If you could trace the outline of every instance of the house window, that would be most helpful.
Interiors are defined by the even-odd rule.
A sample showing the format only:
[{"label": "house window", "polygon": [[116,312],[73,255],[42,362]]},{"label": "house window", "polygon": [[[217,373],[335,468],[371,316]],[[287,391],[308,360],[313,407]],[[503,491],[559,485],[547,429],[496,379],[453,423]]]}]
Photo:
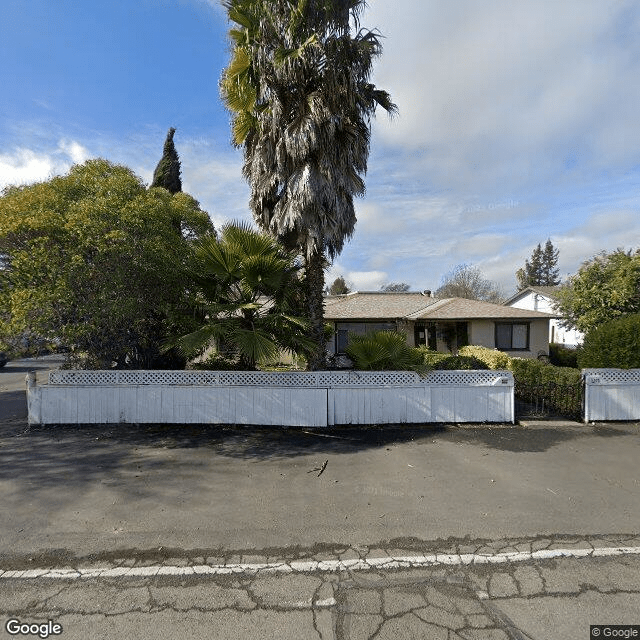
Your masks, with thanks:
[{"label": "house window", "polygon": [[348,334],[351,333],[362,335],[369,332],[378,331],[395,331],[397,328],[395,323],[391,322],[379,322],[375,323],[355,322],[340,322],[336,324],[336,353],[343,354],[348,343]]},{"label": "house window", "polygon": [[495,323],[495,340],[496,348],[502,350],[529,350],[529,344],[530,327],[529,323]]}]

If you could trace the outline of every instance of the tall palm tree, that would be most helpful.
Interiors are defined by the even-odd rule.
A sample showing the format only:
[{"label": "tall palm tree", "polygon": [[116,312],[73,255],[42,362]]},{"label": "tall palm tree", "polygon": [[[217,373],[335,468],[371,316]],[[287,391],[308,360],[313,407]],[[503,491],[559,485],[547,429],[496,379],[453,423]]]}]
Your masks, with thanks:
[{"label": "tall palm tree", "polygon": [[306,335],[308,322],[298,315],[300,284],[296,252],[287,251],[270,235],[256,231],[245,224],[228,224],[222,227],[219,240],[213,235],[196,243],[196,257],[187,274],[187,285],[196,291],[201,302],[200,315],[205,320],[200,329],[166,344],[167,348],[175,346],[188,357],[202,352],[208,346],[215,344],[224,346],[226,352],[238,360],[239,369],[255,369],[257,361],[276,358],[281,350],[297,353],[307,353],[313,345]]},{"label": "tall palm tree", "polygon": [[380,35],[359,28],[359,17],[365,5],[365,0],[222,0],[230,19],[238,25],[229,32],[233,45],[232,58],[221,80],[221,94],[232,115],[233,142],[244,149],[243,173],[251,188],[250,206],[257,224],[291,248],[296,248],[305,258],[306,299],[315,349],[309,360],[309,369],[320,369],[324,364],[323,305],[324,267],[341,252],[345,241],[353,234],[356,219],[353,198],[365,194],[365,185],[362,176],[366,173],[370,139],[370,119],[379,105],[392,115],[397,110],[387,92],[378,89],[369,82],[373,62],[381,53]]}]

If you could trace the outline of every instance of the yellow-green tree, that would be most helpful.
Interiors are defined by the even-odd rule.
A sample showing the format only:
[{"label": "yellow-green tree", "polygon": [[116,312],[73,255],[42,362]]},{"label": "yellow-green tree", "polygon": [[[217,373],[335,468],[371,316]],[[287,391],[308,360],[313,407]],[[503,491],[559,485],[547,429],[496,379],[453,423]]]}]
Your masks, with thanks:
[{"label": "yellow-green tree", "polygon": [[193,239],[214,231],[208,216],[191,196],[158,188],[147,189],[140,179],[127,168],[99,159],[74,166],[67,175],[32,185],[5,189],[0,200],[0,255],[4,256],[0,276],[0,335],[17,343],[26,335],[36,336],[59,343],[69,349],[76,364],[92,367],[157,367],[178,366],[174,358],[160,354],[159,347],[168,336],[194,327],[190,292],[183,286],[182,269],[192,256]]},{"label": "yellow-green tree", "polygon": [[603,324],[622,316],[640,313],[640,249],[632,252],[619,249],[610,253],[603,252],[584,262],[576,274],[569,278],[557,294],[559,311],[568,325],[576,328],[586,333]]}]

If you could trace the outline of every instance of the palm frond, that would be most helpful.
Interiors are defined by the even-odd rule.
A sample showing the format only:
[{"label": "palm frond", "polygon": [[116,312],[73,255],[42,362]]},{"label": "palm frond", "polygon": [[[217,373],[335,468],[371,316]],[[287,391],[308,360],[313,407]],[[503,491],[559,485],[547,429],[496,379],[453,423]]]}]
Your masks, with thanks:
[{"label": "palm frond", "polygon": [[225,333],[225,329],[222,325],[215,323],[211,323],[198,330],[173,340],[165,344],[163,348],[165,351],[175,347],[183,355],[189,358],[202,352],[216,340],[224,337]]},{"label": "palm frond", "polygon": [[278,344],[272,338],[269,334],[258,329],[254,330],[239,329],[226,337],[228,341],[236,347],[239,353],[246,357],[246,359],[254,363],[261,360],[270,360],[277,357],[279,350]]}]

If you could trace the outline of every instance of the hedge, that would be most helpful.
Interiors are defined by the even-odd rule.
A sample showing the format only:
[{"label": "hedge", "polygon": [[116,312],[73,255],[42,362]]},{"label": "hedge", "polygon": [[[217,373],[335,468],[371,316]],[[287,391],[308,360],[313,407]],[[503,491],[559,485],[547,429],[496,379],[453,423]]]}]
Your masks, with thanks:
[{"label": "hedge", "polygon": [[589,331],[585,337],[584,342],[578,356],[578,361],[581,368],[640,368],[640,314],[631,314],[607,322]]},{"label": "hedge", "polygon": [[488,368],[496,370],[508,370],[511,359],[506,353],[493,349],[481,346],[470,345],[462,347],[459,351],[459,355],[469,356],[473,357],[485,363]]}]

